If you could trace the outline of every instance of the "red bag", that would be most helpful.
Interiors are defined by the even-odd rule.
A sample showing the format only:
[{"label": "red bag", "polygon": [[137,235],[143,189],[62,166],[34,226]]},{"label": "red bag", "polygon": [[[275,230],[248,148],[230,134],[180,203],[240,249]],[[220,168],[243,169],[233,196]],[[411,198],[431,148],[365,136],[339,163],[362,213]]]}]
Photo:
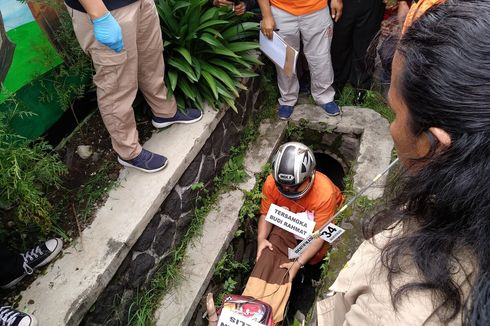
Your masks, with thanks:
[{"label": "red bag", "polygon": [[218,316],[224,310],[230,310],[240,315],[250,319],[261,324],[265,326],[274,326],[273,316],[272,309],[270,305],[266,303],[256,299],[250,296],[245,296],[232,294],[224,295],[223,303],[222,307],[218,310]]}]

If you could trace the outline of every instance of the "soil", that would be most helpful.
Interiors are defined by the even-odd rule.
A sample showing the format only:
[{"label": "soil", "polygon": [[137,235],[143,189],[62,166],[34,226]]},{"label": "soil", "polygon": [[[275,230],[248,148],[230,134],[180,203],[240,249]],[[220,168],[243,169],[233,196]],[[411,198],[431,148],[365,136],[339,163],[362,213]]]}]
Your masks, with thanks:
[{"label": "soil", "polygon": [[[80,127],[69,136],[68,141],[57,151],[61,159],[67,167],[68,172],[63,178],[63,185],[58,189],[51,189],[48,194],[49,200],[54,209],[54,227],[45,234],[41,233],[38,227],[31,225],[24,226],[16,223],[12,211],[0,211],[0,222],[8,234],[4,235],[8,249],[14,252],[24,252],[47,238],[54,237],[61,237],[64,241],[64,247],[69,246],[70,242],[80,234],[92,221],[97,207],[104,203],[111,185],[115,185],[122,167],[117,161],[117,156],[112,147],[110,137],[104,125],[99,112],[95,111]],[[150,110],[145,102],[137,98],[134,104],[136,118],[140,141],[142,143],[149,139],[156,130],[152,127],[149,116]],[[27,277],[13,289],[0,291],[1,303],[13,305],[19,300],[19,293],[33,281],[35,277]],[[90,145],[94,153],[88,159],[82,159],[76,152],[79,145]],[[97,200],[88,200],[90,193],[97,193]]]},{"label": "soil", "polygon": [[[110,137],[104,125],[99,112],[95,111],[68,139],[66,143],[57,151],[61,159],[66,165],[68,172],[63,178],[63,185],[58,189],[49,189],[48,198],[54,209],[53,220],[55,224],[53,228],[44,234],[35,226],[26,226],[16,223],[11,211],[3,212],[0,216],[0,222],[7,231],[5,238],[10,250],[23,252],[44,239],[54,236],[63,238],[66,244],[76,237],[84,228],[92,222],[95,209],[105,201],[110,185],[114,185],[118,178],[121,167],[117,161],[117,155],[112,148]],[[152,126],[149,118],[147,106],[140,101],[135,109],[140,141],[142,143],[149,139],[155,130]],[[83,159],[77,154],[78,145],[89,145],[94,153],[89,158]]]},{"label": "soil", "polygon": [[[66,200],[66,198],[72,199],[64,205],[64,219],[60,223],[60,227],[67,232],[78,235],[79,225],[81,230],[92,222],[93,214],[81,220],[79,215],[81,211],[88,209],[91,204],[97,207],[105,201],[109,189],[105,189],[111,184],[114,184],[118,178],[121,166],[117,161],[117,154],[113,151],[109,134],[104,125],[99,112],[95,112],[86,124],[81,127],[71,138],[67,144],[61,149],[59,153],[67,167],[69,172],[64,181],[63,188],[53,193],[53,204],[60,201],[56,199]],[[137,114],[136,116],[140,142],[143,143],[150,138],[154,129],[151,125],[150,121],[145,115]],[[87,184],[95,181],[90,190],[103,192],[105,194],[95,203],[89,201],[81,202],[76,201],[77,193],[81,191]],[[88,159],[82,159],[77,153],[77,149],[79,145],[90,145],[93,153]],[[104,174],[97,177],[98,172]]]}]

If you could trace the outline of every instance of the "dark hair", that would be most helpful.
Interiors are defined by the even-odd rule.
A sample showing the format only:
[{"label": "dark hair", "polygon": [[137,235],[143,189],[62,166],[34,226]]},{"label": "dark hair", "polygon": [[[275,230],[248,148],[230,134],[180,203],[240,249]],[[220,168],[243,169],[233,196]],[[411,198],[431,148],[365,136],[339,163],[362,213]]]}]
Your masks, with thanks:
[{"label": "dark hair", "polygon": [[[402,233],[382,248],[382,264],[387,268],[392,301],[395,308],[402,298],[413,290],[428,290],[434,301],[435,310],[429,319],[436,318],[445,323],[454,319],[461,313],[463,317],[462,323],[468,325],[490,325],[490,1],[480,0],[449,0],[431,8],[412,24],[402,36],[397,46],[397,52],[401,57],[402,67],[398,82],[400,94],[409,111],[411,131],[417,136],[432,127],[439,127],[449,134],[452,142],[448,148],[431,152],[424,159],[423,166],[414,172],[404,174],[396,181],[402,183],[388,209],[370,219],[364,226],[364,236],[369,239],[387,225],[397,225],[402,227]],[[407,257],[413,262],[421,277],[421,281],[408,283],[395,288],[394,281],[401,273]],[[466,275],[471,293],[463,294],[461,280],[455,280],[454,275]]]}]

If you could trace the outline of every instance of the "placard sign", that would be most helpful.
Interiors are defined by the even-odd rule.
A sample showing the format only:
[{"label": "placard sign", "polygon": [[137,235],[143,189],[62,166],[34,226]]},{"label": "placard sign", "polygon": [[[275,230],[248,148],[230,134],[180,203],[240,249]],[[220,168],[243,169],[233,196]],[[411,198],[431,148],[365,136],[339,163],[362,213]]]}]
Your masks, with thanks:
[{"label": "placard sign", "polygon": [[266,326],[247,317],[243,316],[233,311],[227,309],[223,309],[219,318],[217,326]]},{"label": "placard sign", "polygon": [[325,227],[324,227],[320,233],[320,237],[324,240],[330,243],[334,242],[341,234],[345,232],[345,230],[338,226],[332,223],[330,223]]},{"label": "placard sign", "polygon": [[313,232],[315,225],[315,221],[309,220],[306,218],[306,214],[302,214],[299,217],[298,214],[293,213],[286,209],[281,207],[274,204],[271,204],[267,214],[265,220],[289,232],[302,238],[304,238]]}]

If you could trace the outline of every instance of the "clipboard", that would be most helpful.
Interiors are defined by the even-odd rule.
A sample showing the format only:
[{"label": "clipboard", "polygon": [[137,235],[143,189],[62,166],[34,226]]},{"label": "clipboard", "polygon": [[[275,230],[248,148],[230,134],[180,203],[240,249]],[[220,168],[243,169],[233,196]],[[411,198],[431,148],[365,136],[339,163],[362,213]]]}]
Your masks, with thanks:
[{"label": "clipboard", "polygon": [[284,70],[285,75],[290,78],[295,74],[296,63],[298,55],[298,51],[293,48],[286,43],[276,32],[273,32],[273,36],[272,40],[268,39],[262,32],[259,32],[259,36],[260,50],[279,67]]}]

